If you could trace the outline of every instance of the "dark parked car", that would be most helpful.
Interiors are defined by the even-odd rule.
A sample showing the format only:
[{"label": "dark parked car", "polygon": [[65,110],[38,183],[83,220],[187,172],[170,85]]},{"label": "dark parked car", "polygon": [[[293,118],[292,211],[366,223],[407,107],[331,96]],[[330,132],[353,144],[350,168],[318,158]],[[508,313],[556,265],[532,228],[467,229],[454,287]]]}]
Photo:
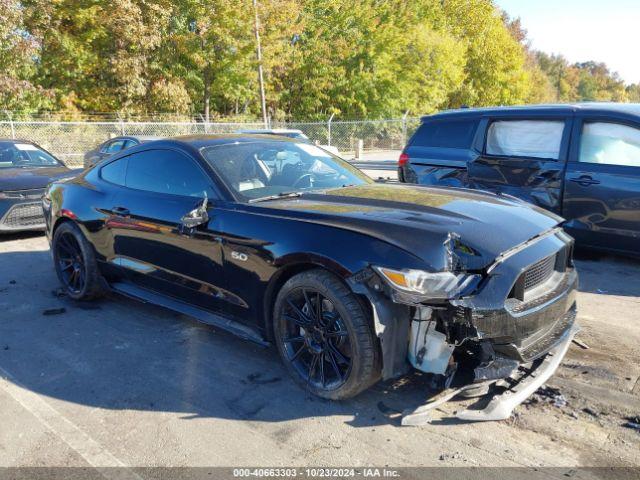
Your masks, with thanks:
[{"label": "dark parked car", "polygon": [[55,179],[72,176],[74,173],[52,155],[34,143],[26,140],[0,139],[0,234],[10,232],[26,230],[42,230],[44,226],[41,198],[48,183]]},{"label": "dark parked car", "polygon": [[86,171],[72,181],[50,185],[43,200],[55,269],[68,295],[75,300],[98,297],[106,288],[187,314],[261,344],[274,343],[293,378],[317,395],[333,399],[352,397],[382,378],[387,379],[407,373],[411,365],[447,385],[470,385],[537,372],[521,380],[517,391],[497,398],[487,409],[459,415],[466,418],[502,419],[555,371],[574,333],[576,273],[572,263],[572,239],[558,227],[559,217],[519,200],[470,190],[378,184],[348,163],[315,146],[283,138],[245,135],[179,137],[133,147]]},{"label": "dark parked car", "polygon": [[84,158],[84,167],[86,168],[92,166],[105,158],[107,158],[121,151],[143,143],[157,140],[163,137],[151,136],[119,136],[110,139],[97,146],[97,147],[85,153]]},{"label": "dark parked car", "polygon": [[580,244],[594,248],[640,255],[640,104],[588,104],[472,109],[464,109],[423,117],[421,125],[409,141],[400,158],[399,177],[401,181],[429,185],[459,186],[504,193],[524,199],[566,218],[565,228]]}]

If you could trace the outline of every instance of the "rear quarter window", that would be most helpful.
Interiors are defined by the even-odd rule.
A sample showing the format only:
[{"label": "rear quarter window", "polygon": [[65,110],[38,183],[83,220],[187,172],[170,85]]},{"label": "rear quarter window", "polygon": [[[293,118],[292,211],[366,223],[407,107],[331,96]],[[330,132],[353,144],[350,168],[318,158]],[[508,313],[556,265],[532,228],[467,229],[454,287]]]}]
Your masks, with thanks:
[{"label": "rear quarter window", "polygon": [[465,120],[428,121],[422,124],[415,133],[410,143],[411,146],[426,147],[455,148],[453,149],[469,149],[471,147],[479,121],[476,119],[470,120]]},{"label": "rear quarter window", "polygon": [[125,176],[127,164],[127,158],[123,158],[112,162],[106,165],[100,169],[100,177],[104,180],[117,185],[125,185]]}]

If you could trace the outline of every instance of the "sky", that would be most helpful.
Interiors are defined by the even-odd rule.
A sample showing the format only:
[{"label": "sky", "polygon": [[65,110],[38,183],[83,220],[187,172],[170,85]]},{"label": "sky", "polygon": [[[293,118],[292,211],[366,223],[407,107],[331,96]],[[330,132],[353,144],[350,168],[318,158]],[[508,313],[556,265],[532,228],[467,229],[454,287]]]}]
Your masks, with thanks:
[{"label": "sky", "polygon": [[639,49],[640,29],[640,0],[495,0],[496,4],[508,13],[511,18],[520,17],[523,26],[527,31],[533,48],[549,53],[561,54],[571,62],[578,62],[592,60],[606,63],[610,70],[617,72],[626,83],[640,83],[640,53]]}]

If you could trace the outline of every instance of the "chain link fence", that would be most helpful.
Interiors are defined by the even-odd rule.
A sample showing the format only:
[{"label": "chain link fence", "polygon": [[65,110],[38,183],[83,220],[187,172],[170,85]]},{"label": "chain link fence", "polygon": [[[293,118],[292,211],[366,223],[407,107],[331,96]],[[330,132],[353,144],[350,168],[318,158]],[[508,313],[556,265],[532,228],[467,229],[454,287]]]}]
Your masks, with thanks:
[{"label": "chain link fence", "polygon": [[[264,128],[264,124],[257,122],[205,122],[192,120],[182,121],[126,121],[122,120],[104,121],[62,121],[39,118],[14,120],[11,115],[7,113],[7,120],[0,121],[0,138],[10,138],[28,140],[37,143],[61,159],[68,165],[74,167],[82,167],[85,153],[110,138],[121,135],[168,137],[191,134],[233,133],[239,130]],[[420,123],[419,117],[405,117],[397,119],[349,121],[305,122],[272,122],[270,128],[300,129],[314,143],[336,147],[343,155],[349,156],[354,154],[360,145],[363,151],[390,150],[400,150]]]}]

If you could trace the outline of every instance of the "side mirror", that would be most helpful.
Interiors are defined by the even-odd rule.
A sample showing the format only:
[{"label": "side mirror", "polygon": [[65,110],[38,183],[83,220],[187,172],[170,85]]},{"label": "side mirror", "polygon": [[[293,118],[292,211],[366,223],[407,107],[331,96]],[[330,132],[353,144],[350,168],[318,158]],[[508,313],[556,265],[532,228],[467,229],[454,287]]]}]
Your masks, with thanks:
[{"label": "side mirror", "polygon": [[186,214],[181,219],[182,226],[190,229],[207,223],[209,219],[208,212],[207,214],[208,199],[205,193],[205,197],[200,205]]}]

